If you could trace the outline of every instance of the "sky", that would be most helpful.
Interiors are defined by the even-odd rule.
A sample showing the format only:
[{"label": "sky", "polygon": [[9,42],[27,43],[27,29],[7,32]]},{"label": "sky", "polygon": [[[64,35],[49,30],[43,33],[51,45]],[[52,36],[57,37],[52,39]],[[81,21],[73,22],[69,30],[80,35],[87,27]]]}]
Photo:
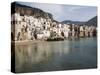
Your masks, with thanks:
[{"label": "sky", "polygon": [[65,20],[80,21],[87,21],[94,17],[95,16],[97,16],[97,7],[93,6],[86,6],[72,5],[67,5],[57,4],[53,4],[39,3],[25,2],[18,2],[18,3],[29,6],[41,9],[46,12],[48,12],[52,14],[54,19],[60,22]]}]

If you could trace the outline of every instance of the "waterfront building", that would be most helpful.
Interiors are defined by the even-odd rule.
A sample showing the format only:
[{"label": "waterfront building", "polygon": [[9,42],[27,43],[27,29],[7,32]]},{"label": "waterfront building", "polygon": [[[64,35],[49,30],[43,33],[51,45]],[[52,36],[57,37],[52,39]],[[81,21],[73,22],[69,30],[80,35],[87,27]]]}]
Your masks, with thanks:
[{"label": "waterfront building", "polygon": [[37,18],[31,15],[30,16],[28,15],[22,15],[18,13],[15,13],[11,15],[11,25],[12,29],[11,32],[13,36],[13,38],[15,41],[30,40],[39,40],[43,39],[44,40],[51,37],[52,38],[57,37],[55,38],[60,37],[62,37],[66,39],[66,38],[77,37],[89,37],[89,36],[91,37],[96,36],[96,27],[92,26],[81,25],[81,26],[73,24],[72,25],[68,24],[57,23],[56,21],[52,21],[51,19],[47,18],[45,18],[41,17]]},{"label": "waterfront building", "polygon": [[80,37],[84,37],[84,27],[82,26],[80,26]]}]

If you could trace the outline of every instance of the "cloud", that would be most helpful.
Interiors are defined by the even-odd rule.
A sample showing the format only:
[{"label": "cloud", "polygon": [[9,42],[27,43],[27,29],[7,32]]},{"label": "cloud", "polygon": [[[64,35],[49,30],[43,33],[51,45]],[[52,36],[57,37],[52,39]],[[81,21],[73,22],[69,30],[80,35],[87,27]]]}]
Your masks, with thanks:
[{"label": "cloud", "polygon": [[77,11],[75,10],[82,8],[80,7],[71,7],[67,10],[70,12]]}]

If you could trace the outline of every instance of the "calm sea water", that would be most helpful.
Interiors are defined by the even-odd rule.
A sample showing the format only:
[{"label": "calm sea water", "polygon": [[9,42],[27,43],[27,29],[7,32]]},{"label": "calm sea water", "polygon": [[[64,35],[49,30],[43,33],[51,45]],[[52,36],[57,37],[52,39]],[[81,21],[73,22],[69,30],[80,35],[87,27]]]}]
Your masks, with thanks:
[{"label": "calm sea water", "polygon": [[77,39],[61,41],[45,42],[37,43],[30,45],[20,45],[15,47],[15,71],[18,72],[32,72],[49,71],[66,70],[78,69],[82,69],[95,68],[97,67],[97,39],[95,38],[80,38],[82,39]]}]

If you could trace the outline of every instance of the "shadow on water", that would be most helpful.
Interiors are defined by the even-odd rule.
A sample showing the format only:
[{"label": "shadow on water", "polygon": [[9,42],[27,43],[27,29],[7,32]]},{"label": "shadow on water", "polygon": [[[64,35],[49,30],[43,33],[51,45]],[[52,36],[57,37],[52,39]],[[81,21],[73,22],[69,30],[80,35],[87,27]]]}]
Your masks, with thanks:
[{"label": "shadow on water", "polygon": [[47,42],[43,42],[30,45],[16,45],[15,48],[15,71],[18,72],[32,72],[49,71],[66,70],[76,69],[80,69],[95,68],[97,67],[97,39],[95,38],[81,38],[79,39],[74,39],[62,41]]}]

